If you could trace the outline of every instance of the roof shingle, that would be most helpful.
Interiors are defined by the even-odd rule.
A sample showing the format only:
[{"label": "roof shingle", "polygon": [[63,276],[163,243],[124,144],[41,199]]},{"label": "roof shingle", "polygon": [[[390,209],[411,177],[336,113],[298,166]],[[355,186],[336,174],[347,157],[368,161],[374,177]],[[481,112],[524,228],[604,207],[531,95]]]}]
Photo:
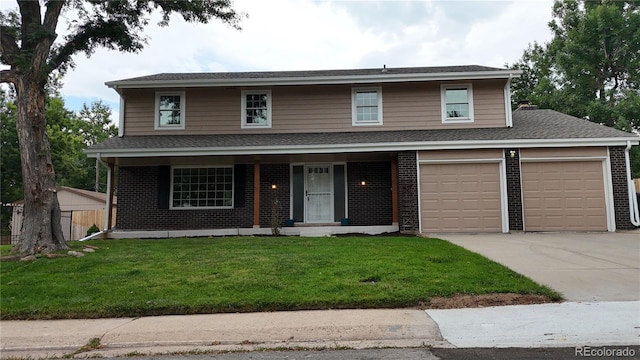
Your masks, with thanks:
[{"label": "roof shingle", "polygon": [[457,129],[385,131],[337,132],[269,134],[223,134],[201,135],[152,135],[115,137],[89,148],[87,153],[97,153],[103,151],[113,151],[165,149],[194,149],[256,147],[265,148],[277,146],[334,145],[356,144],[423,143],[448,141],[452,142],[469,141],[527,140],[574,139],[612,139],[631,138],[635,135],[551,110],[516,110],[513,114],[513,128],[479,128]]}]

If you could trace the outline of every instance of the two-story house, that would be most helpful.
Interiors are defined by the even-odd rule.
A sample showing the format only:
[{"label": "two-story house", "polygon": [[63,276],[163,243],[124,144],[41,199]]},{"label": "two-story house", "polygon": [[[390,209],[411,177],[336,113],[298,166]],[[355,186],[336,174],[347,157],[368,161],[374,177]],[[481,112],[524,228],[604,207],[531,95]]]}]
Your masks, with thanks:
[{"label": "two-story house", "polygon": [[106,83],[120,94],[120,135],[88,149],[87,154],[118,170],[118,209],[114,236],[164,236],[234,234],[267,234],[276,220],[286,234],[372,233],[405,231],[425,233],[539,231],[612,231],[632,228],[639,223],[634,189],[630,186],[629,147],[640,142],[638,136],[553,111],[527,106],[511,112],[510,82],[520,71],[474,66],[462,66],[309,71],[212,73],[165,73]]}]

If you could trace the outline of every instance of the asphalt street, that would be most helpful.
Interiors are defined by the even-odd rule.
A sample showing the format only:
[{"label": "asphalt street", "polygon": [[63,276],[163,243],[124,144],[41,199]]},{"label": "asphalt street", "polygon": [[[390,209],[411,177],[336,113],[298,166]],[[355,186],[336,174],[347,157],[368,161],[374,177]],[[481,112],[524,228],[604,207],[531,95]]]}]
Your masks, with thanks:
[{"label": "asphalt street", "polygon": [[[470,360],[535,360],[544,359],[555,360],[578,359],[640,359],[640,345],[620,346],[584,348],[483,348],[448,349],[442,348],[435,349],[423,348],[377,349],[347,350],[297,351],[270,351],[238,352],[210,354],[139,357],[134,358],[138,360],[274,360],[340,360],[344,359],[355,360]],[[601,353],[613,354],[611,356],[596,356]],[[111,360],[119,360],[122,358],[111,358]]]}]

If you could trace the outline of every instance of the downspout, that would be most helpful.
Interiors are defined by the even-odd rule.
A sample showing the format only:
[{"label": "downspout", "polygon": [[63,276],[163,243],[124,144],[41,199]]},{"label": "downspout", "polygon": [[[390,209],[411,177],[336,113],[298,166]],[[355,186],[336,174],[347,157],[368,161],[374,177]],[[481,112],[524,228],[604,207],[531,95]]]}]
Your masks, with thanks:
[{"label": "downspout", "polygon": [[111,194],[112,190],[111,183],[111,167],[106,164],[101,158],[101,154],[97,152],[97,158],[98,162],[107,168],[107,189],[105,209],[105,219],[104,232],[106,232],[110,227],[109,221],[110,219],[109,213],[111,209]]},{"label": "downspout", "polygon": [[513,127],[513,123],[511,105],[511,96],[510,87],[513,75],[514,74],[509,74],[509,77],[506,83],[504,88],[505,108],[506,124],[507,128],[511,128]]},{"label": "downspout", "polygon": [[630,162],[630,158],[629,153],[631,146],[631,141],[627,141],[627,145],[625,149],[625,162],[627,177],[629,202],[630,220],[633,225],[640,228],[640,217],[638,204],[638,200],[635,192],[635,188],[631,174]]}]

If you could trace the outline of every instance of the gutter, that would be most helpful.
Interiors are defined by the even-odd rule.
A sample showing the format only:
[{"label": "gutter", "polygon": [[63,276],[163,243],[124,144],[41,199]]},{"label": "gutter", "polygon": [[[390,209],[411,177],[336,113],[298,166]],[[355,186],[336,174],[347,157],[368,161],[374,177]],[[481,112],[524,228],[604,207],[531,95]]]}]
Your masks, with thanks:
[{"label": "gutter", "polygon": [[97,153],[96,160],[101,164],[107,168],[107,190],[105,208],[105,217],[104,230],[100,233],[106,233],[110,227],[109,221],[110,216],[109,215],[111,208],[112,204],[111,203],[111,193],[112,189],[111,184],[111,167],[103,161],[101,157],[101,153]]},{"label": "gutter", "polygon": [[184,79],[162,80],[122,80],[105,82],[106,86],[114,89],[137,88],[195,87],[254,86],[308,85],[333,84],[356,84],[402,82],[435,81],[451,81],[511,78],[523,73],[519,70],[498,70],[493,71],[452,72],[446,73],[409,73],[393,74],[383,73],[374,75],[320,76],[297,77],[251,78],[219,79]]},{"label": "gutter", "polygon": [[631,141],[627,141],[627,145],[625,149],[625,163],[627,176],[628,188],[629,204],[630,220],[633,225],[640,228],[640,217],[638,204],[638,200],[635,192],[635,188],[631,174],[631,168],[629,152],[631,147]]},{"label": "gutter", "polygon": [[634,137],[622,137],[620,138],[602,138],[586,139],[582,138],[566,139],[545,139],[480,140],[446,141],[426,141],[377,143],[335,144],[290,145],[207,147],[198,147],[188,148],[184,147],[168,148],[136,148],[84,150],[89,158],[100,157],[101,153],[111,157],[133,158],[142,157],[215,156],[252,155],[268,154],[273,155],[292,154],[327,153],[346,153],[374,151],[379,152],[383,151],[444,150],[483,149],[511,147],[525,148],[532,147],[561,147],[584,146],[625,146],[628,142],[637,143],[638,139]]}]

